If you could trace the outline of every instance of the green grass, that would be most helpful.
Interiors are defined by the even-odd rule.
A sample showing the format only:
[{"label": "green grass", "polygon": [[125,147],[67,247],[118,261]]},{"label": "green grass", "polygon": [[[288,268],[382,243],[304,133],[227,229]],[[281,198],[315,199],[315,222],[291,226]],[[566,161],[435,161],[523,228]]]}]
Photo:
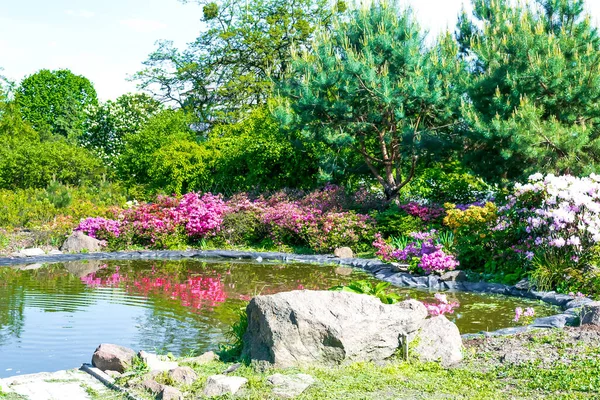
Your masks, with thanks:
[{"label": "green grass", "polygon": [[[340,366],[321,366],[284,370],[259,370],[250,365],[243,365],[230,375],[246,377],[250,381],[239,397],[253,400],[274,398],[266,378],[276,372],[287,374],[306,373],[316,378],[316,382],[297,399],[486,399],[596,399],[600,390],[600,348],[579,341],[575,352],[572,347],[562,345],[563,337],[561,331],[551,331],[530,338],[523,347],[542,358],[517,365],[507,365],[499,363],[498,356],[504,347],[511,345],[508,338],[495,338],[493,343],[500,345],[500,350],[485,351],[469,347],[465,353],[465,361],[457,367],[446,369],[435,363],[406,362],[397,359],[381,363],[361,362]],[[193,385],[181,388],[189,399],[201,398],[207,376],[221,373],[232,364],[216,361],[203,365],[190,365],[198,373],[199,379]],[[541,361],[548,346],[559,355],[559,360],[552,362],[550,366]],[[165,377],[159,375],[158,380],[162,383],[172,383]]]}]

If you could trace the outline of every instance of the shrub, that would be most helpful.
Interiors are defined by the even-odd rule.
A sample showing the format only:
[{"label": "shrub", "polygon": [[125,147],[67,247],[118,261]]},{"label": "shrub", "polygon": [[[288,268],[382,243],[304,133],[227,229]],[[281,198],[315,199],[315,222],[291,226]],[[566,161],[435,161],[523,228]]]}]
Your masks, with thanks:
[{"label": "shrub", "polygon": [[588,177],[578,178],[570,176],[560,176],[536,174],[530,177],[526,185],[516,185],[514,194],[508,197],[507,204],[499,210],[501,215],[497,230],[518,232],[520,248],[515,249],[520,252],[534,269],[531,276],[540,289],[555,288],[565,291],[588,288],[599,280],[598,267],[600,260],[599,246],[600,240],[600,176],[593,174]]},{"label": "shrub", "polygon": [[425,229],[425,223],[419,218],[408,214],[397,206],[393,205],[384,211],[372,213],[376,221],[378,230],[382,235],[386,237],[402,235],[407,235],[411,232],[417,232]]}]

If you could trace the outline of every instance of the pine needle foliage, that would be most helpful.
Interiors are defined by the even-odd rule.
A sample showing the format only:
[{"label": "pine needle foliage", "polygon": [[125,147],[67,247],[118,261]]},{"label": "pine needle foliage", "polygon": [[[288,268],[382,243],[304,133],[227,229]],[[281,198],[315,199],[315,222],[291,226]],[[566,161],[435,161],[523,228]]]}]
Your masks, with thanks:
[{"label": "pine needle foliage", "polygon": [[359,156],[374,178],[381,186],[388,199],[396,198],[399,192],[413,177],[420,158],[434,154],[444,148],[459,119],[457,113],[460,102],[456,83],[463,69],[458,58],[458,47],[449,34],[441,36],[433,46],[427,46],[424,32],[417,23],[410,9],[401,9],[395,2],[375,1],[371,5],[350,11],[346,16],[335,19],[330,29],[319,32],[311,46],[295,53],[289,76],[279,84],[281,103],[274,113],[286,126],[302,131],[306,140],[325,143],[333,155],[350,150]]}]

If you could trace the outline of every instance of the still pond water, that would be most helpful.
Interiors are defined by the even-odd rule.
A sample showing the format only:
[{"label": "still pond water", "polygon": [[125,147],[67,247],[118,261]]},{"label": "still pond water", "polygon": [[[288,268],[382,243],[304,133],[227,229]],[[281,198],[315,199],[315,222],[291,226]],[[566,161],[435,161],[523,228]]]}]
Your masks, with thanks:
[{"label": "still pond water", "polygon": [[[0,267],[0,378],[20,374],[75,368],[90,360],[94,349],[101,343],[114,343],[133,348],[179,355],[218,349],[218,344],[227,342],[224,334],[236,319],[239,311],[254,294],[268,294],[297,289],[322,289],[360,279],[373,279],[363,272],[342,267],[295,264],[239,263],[186,261],[102,261],[74,262],[44,266]],[[545,304],[517,298],[451,292],[447,297],[460,303],[460,308],[448,317],[456,323],[462,334],[513,326],[514,307],[534,306],[537,317],[555,314],[557,310]],[[405,297],[434,302],[432,292],[401,288],[392,289]]]}]

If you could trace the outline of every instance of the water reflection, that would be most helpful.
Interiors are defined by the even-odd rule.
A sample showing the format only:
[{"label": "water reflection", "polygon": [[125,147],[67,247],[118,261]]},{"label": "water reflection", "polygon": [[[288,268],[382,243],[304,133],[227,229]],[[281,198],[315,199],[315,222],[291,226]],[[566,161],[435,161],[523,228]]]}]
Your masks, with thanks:
[{"label": "water reflection", "polygon": [[[280,265],[187,261],[174,261],[82,262],[14,268],[0,268],[0,377],[24,373],[74,368],[89,360],[95,347],[102,342],[116,343],[133,348],[181,354],[191,351],[214,350],[225,341],[224,334],[237,318],[238,312],[252,296],[296,289],[322,289],[359,279],[371,279],[364,273],[339,267],[289,264]],[[462,304],[452,316],[462,333],[494,329],[513,325],[514,307],[526,305],[525,300],[458,293],[447,297]],[[432,292],[396,288],[397,293],[422,300],[432,300]],[[555,313],[550,306],[535,305],[536,313],[541,316]]]}]

